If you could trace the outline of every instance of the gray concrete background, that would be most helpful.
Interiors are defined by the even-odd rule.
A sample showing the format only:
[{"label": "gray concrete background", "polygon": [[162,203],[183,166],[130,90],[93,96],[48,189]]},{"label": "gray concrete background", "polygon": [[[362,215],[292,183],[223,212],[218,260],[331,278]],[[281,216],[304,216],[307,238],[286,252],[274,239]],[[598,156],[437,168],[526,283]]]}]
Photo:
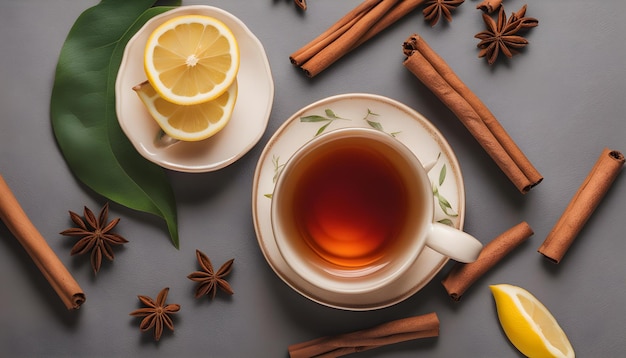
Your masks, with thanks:
[{"label": "gray concrete background", "polygon": [[[306,78],[288,62],[288,55],[327,28],[361,1],[308,0],[309,10],[300,13],[290,0],[245,1],[241,0],[183,1],[187,4],[208,4],[223,8],[243,20],[265,45],[275,79],[275,100],[268,128],[258,145],[236,163],[217,172],[201,174],[168,173],[177,196],[181,249],[173,249],[161,220],[112,204],[110,216],[123,218],[117,231],[130,240],[94,279],[87,257],[69,257],[72,240],[57,234],[69,225],[67,210],[80,212],[84,204],[97,211],[105,201],[75,180],[58,149],[50,126],[49,105],[56,62],[67,33],[80,13],[98,2],[71,0],[41,1],[0,1],[0,109],[0,171],[37,227],[85,290],[88,302],[78,311],[68,312],[5,225],[0,225],[0,355],[8,357],[68,356],[111,357],[203,356],[218,357],[286,357],[288,345],[322,336],[361,329],[394,319],[436,311],[441,321],[440,337],[405,343],[358,354],[362,357],[452,357],[514,357],[520,355],[501,332],[488,284],[509,283],[527,288],[551,310],[567,334],[579,357],[618,357],[624,350],[626,248],[624,211],[626,181],[622,172],[559,266],[549,263],[536,251],[605,147],[626,152],[626,42],[625,1],[617,0],[598,2],[561,0],[528,2],[528,16],[539,18],[539,26],[526,33],[531,44],[513,59],[488,66],[477,54],[475,34],[484,28],[476,1],[467,1],[454,12],[452,22],[430,27],[416,11],[312,80]],[[451,302],[439,282],[450,265],[419,293],[393,307],[369,312],[350,312],[324,307],[299,295],[282,282],[267,265],[257,244],[252,221],[251,198],[253,172],[264,145],[281,123],[303,106],[328,96],[351,92],[368,92],[391,97],[419,111],[441,130],[457,154],[465,179],[466,209],[465,229],[485,243],[524,219],[536,234],[470,289],[460,303]],[[423,36],[487,105],[546,179],[527,195],[520,194],[452,113],[402,65],[401,43],[415,31]],[[127,314],[138,307],[137,294],[155,296],[165,285],[170,287],[169,301],[183,306],[175,321],[175,334],[166,333],[157,345],[148,334],[139,333],[138,322]],[[185,276],[196,269],[195,248],[206,252],[217,266],[234,256],[234,269],[229,279],[236,294],[230,298],[220,293],[214,301],[193,299],[194,286]],[[526,1],[505,0],[506,12],[517,11]]]}]

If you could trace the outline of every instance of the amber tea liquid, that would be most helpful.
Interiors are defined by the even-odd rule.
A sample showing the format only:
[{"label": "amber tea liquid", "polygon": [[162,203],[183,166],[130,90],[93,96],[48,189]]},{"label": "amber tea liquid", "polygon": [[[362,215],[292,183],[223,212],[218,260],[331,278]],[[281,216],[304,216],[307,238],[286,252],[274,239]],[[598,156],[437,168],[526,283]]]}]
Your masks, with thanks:
[{"label": "amber tea liquid", "polygon": [[409,179],[402,177],[402,164],[394,163],[385,155],[384,150],[369,148],[346,139],[339,142],[330,143],[316,151],[317,154],[306,157],[294,172],[297,176],[293,190],[292,201],[293,219],[298,230],[310,249],[310,255],[317,255],[330,264],[346,269],[358,269],[371,265],[384,266],[386,257],[391,257],[390,252],[401,231],[405,227],[411,211],[414,215],[419,215],[410,207],[406,187]]}]

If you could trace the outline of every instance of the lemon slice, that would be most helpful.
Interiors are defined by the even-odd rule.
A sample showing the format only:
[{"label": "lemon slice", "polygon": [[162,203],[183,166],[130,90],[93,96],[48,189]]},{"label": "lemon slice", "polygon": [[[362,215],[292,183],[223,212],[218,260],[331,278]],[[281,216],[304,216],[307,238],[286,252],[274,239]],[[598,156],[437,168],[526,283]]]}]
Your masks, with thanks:
[{"label": "lemon slice", "polygon": [[228,90],[215,99],[210,101],[194,105],[178,105],[165,100],[158,94],[150,83],[147,81],[133,87],[149,112],[166,134],[173,138],[185,141],[198,141],[208,138],[221,130],[230,121],[235,104],[238,90],[237,81],[233,82]]},{"label": "lemon slice", "polygon": [[490,286],[495,302],[500,323],[505,333],[511,342],[520,352],[529,357],[576,357],[573,349],[567,337],[554,317],[539,300],[523,288],[506,284],[499,284]]},{"label": "lemon slice", "polygon": [[172,103],[183,105],[190,105],[205,102],[216,98],[227,90],[235,79],[239,68],[240,55],[237,42],[231,30],[222,22],[212,17],[200,15],[183,15],[171,19],[158,26],[148,38],[144,54],[144,68],[149,81],[160,96]]}]

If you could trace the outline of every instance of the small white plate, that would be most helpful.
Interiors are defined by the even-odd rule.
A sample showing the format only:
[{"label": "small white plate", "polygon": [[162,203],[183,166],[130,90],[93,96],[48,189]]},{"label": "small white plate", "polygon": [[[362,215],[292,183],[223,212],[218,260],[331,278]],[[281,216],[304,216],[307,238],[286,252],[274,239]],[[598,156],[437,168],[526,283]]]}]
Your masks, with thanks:
[{"label": "small white plate", "polygon": [[[147,159],[165,168],[185,172],[207,172],[217,170],[231,164],[249,151],[261,138],[267,126],[274,98],[274,85],[268,59],[261,43],[242,21],[226,11],[211,6],[195,5],[179,7],[150,19],[131,39],[126,46],[116,82],[116,109],[119,123],[122,129],[139,153]],[[197,142],[181,142],[163,149],[155,146],[154,141],[160,128],[147,111],[132,87],[146,80],[143,64],[144,47],[148,37],[157,26],[168,19],[185,14],[197,14],[211,16],[222,21],[231,29],[237,40],[240,48],[240,66],[237,78],[239,88],[237,100],[231,119],[224,129],[208,139]]]},{"label": "small white plate", "polygon": [[[267,261],[275,272],[285,283],[304,296],[323,305],[348,310],[369,310],[382,308],[398,303],[414,294],[427,284],[444,266],[448,258],[428,248],[423,251],[410,269],[401,278],[378,290],[367,294],[353,295],[341,295],[312,286],[293,272],[282,257],[276,245],[271,224],[271,197],[277,175],[285,163],[298,148],[318,133],[345,127],[373,127],[391,134],[411,149],[425,166],[433,165],[428,174],[433,186],[436,221],[443,220],[462,230],[465,212],[465,195],[462,175],[455,155],[447,142],[436,128],[424,117],[407,106],[394,100],[377,95],[356,93],[339,95],[320,100],[298,111],[281,126],[268,142],[261,155],[255,172],[253,186],[253,218],[259,245]],[[450,205],[444,210],[440,204],[444,200]],[[321,116],[313,121],[306,121],[309,116]],[[332,115],[340,118],[331,119]]]}]

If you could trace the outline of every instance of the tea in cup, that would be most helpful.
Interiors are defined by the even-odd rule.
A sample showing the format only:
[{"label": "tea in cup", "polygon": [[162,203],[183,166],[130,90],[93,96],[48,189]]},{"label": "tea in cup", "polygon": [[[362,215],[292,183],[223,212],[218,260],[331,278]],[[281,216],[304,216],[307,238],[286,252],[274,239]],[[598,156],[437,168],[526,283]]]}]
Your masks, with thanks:
[{"label": "tea in cup", "polygon": [[482,244],[469,234],[446,225],[434,222],[434,203],[431,185],[425,169],[410,149],[389,134],[370,128],[342,128],[323,134],[302,145],[287,162],[279,175],[272,198],[271,219],[276,243],[281,255],[293,271],[304,280],[327,291],[349,294],[367,293],[385,286],[400,276],[415,262],[425,245],[459,262],[473,262],[482,249]]}]

